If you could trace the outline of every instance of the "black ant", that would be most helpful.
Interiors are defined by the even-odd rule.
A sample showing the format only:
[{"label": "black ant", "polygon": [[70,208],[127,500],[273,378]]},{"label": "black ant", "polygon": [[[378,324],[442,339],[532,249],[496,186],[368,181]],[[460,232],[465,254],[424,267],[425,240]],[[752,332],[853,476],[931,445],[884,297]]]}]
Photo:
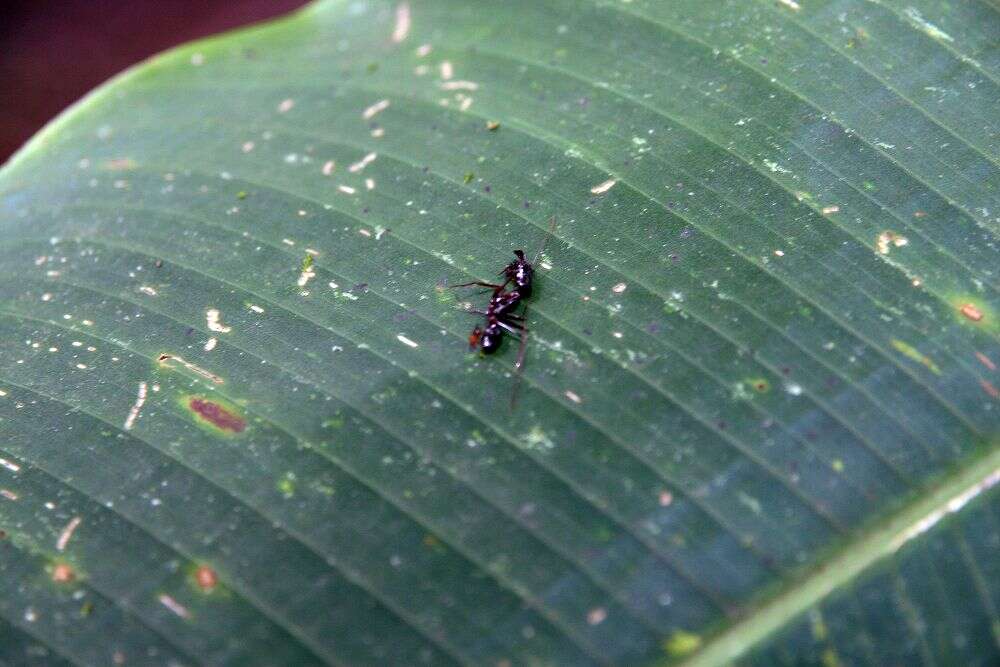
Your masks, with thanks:
[{"label": "black ant", "polygon": [[[486,327],[477,326],[469,334],[469,349],[478,350],[485,354],[492,354],[500,348],[505,331],[519,338],[521,343],[514,369],[519,373],[523,364],[528,332],[524,325],[527,303],[522,315],[516,315],[515,311],[520,304],[531,296],[534,276],[534,267],[555,227],[555,217],[551,217],[548,231],[532,261],[528,263],[522,249],[514,250],[516,260],[511,262],[498,274],[505,277],[504,282],[499,284],[477,281],[451,286],[457,287],[481,286],[491,289],[492,293],[486,311],[476,310],[472,312],[486,316]],[[512,397],[511,407],[513,410],[517,386]],[[506,287],[512,283],[513,287],[505,291]]]}]

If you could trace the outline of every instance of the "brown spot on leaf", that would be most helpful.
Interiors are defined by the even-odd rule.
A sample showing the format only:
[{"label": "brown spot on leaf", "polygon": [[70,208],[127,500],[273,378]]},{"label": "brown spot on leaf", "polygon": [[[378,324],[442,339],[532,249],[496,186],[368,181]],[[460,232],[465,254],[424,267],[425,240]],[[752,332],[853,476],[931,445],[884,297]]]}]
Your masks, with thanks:
[{"label": "brown spot on leaf", "polygon": [[985,354],[977,351],[976,354],[977,359],[986,367],[991,371],[995,371],[997,368],[996,364]]},{"label": "brown spot on leaf", "polygon": [[219,404],[210,400],[198,397],[193,397],[188,401],[188,406],[197,416],[222,430],[238,434],[246,429],[246,420]]},{"label": "brown spot on leaf", "polygon": [[218,585],[218,578],[216,572],[208,566],[203,565],[198,567],[194,574],[194,578],[195,582],[202,591],[207,592],[211,592]]},{"label": "brown spot on leaf", "polygon": [[980,378],[980,383],[983,389],[991,398],[996,399],[1000,399],[1000,391],[993,384],[986,380]]},{"label": "brown spot on leaf", "polygon": [[55,565],[52,569],[51,577],[53,582],[60,583],[69,583],[75,580],[76,575],[73,569],[70,565],[64,563],[60,563]]},{"label": "brown spot on leaf", "polygon": [[981,321],[983,317],[982,311],[974,305],[969,303],[967,303],[961,306],[960,311],[966,318],[972,321],[977,322]]}]

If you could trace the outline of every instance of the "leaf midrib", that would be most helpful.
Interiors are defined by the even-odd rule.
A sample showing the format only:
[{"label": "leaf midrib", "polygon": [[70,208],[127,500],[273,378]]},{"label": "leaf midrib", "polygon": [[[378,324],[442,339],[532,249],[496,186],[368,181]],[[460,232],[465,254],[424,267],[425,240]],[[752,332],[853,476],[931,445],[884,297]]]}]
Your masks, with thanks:
[{"label": "leaf midrib", "polygon": [[[736,622],[706,641],[703,648],[683,664],[687,667],[704,667],[729,664],[833,592],[849,584],[882,559],[898,551],[909,539],[920,537],[918,533],[907,538],[907,533],[919,522],[940,512],[948,512],[950,502],[978,487],[980,492],[990,488],[1000,473],[1000,447],[994,447],[940,482],[934,490],[926,492],[899,511],[839,547],[833,556],[823,561],[814,571],[792,583],[782,592],[762,603],[743,620]],[[949,517],[944,515],[940,521],[947,521]]]}]

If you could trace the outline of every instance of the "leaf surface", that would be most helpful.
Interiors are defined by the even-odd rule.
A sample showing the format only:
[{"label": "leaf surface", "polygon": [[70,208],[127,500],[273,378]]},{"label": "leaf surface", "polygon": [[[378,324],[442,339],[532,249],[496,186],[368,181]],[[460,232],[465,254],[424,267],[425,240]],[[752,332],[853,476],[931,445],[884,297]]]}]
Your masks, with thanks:
[{"label": "leaf surface", "polygon": [[[329,0],[277,23],[182,47],[123,74],[51,124],[0,172],[0,528],[4,529],[0,615],[8,653],[94,664],[141,656],[187,664],[619,664],[857,658],[861,662],[988,662],[998,651],[995,492],[1000,434],[999,218],[997,10],[989,2],[503,2]],[[515,373],[516,340],[488,359],[466,353],[465,341],[487,296],[449,284],[493,280],[517,248],[538,258],[523,376]]]}]

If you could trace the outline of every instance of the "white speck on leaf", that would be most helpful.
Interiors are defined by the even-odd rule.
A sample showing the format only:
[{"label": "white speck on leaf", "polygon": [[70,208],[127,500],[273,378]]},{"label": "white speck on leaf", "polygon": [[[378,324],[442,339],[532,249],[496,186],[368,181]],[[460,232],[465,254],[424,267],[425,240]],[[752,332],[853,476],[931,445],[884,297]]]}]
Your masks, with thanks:
[{"label": "white speck on leaf", "polygon": [[309,281],[316,275],[313,267],[311,263],[303,269],[297,281],[298,287],[302,288],[306,286]]},{"label": "white speck on leaf", "polygon": [[208,352],[214,350],[216,346],[218,341],[216,337],[210,337],[206,342],[203,347],[204,351]]},{"label": "white speck on leaf", "polygon": [[137,397],[129,412],[123,425],[123,430],[130,430],[133,426],[146,400],[147,394],[147,382],[140,382]]},{"label": "white speck on leaf", "polygon": [[522,436],[523,441],[526,449],[541,451],[549,451],[555,448],[555,444],[549,436],[538,426],[533,426],[530,431]]},{"label": "white speck on leaf", "polygon": [[379,113],[390,107],[390,103],[388,99],[383,99],[373,104],[365,109],[362,114],[363,119],[369,120]]},{"label": "white speck on leaf", "polygon": [[591,188],[591,194],[602,194],[608,191],[617,183],[617,179],[609,179]]},{"label": "white speck on leaf", "polygon": [[399,43],[406,39],[409,33],[411,24],[410,7],[408,2],[401,2],[396,9],[396,20],[392,37],[392,42]]},{"label": "white speck on leaf", "polygon": [[231,327],[225,325],[221,323],[221,314],[219,310],[214,308],[206,310],[206,320],[207,326],[210,331],[221,333],[227,333],[231,331]]},{"label": "white speck on leaf", "polygon": [[402,334],[398,334],[397,339],[404,344],[412,348],[418,348],[418,343],[408,338]]},{"label": "white speck on leaf", "polygon": [[73,534],[82,521],[81,517],[73,517],[68,523],[61,532],[58,538],[56,546],[57,550],[61,552],[64,551]]},{"label": "white speck on leaf", "polygon": [[285,113],[291,110],[294,106],[295,102],[291,99],[284,99],[278,106],[278,111],[281,113]]},{"label": "white speck on leaf", "polygon": [[371,152],[366,155],[359,161],[350,165],[348,170],[352,173],[358,173],[377,158],[377,153]]},{"label": "white speck on leaf", "polygon": [[441,88],[446,91],[461,90],[475,91],[479,89],[479,84],[473,81],[459,80],[454,81],[446,81],[441,83]]},{"label": "white speck on leaf", "polygon": [[190,619],[190,612],[173,598],[167,594],[160,594],[158,600],[161,604],[181,618],[186,619]]},{"label": "white speck on leaf", "polygon": [[954,38],[950,35],[928,21],[924,19],[919,10],[913,7],[907,7],[904,13],[907,17],[929,36],[933,38],[949,42],[954,42]]}]

